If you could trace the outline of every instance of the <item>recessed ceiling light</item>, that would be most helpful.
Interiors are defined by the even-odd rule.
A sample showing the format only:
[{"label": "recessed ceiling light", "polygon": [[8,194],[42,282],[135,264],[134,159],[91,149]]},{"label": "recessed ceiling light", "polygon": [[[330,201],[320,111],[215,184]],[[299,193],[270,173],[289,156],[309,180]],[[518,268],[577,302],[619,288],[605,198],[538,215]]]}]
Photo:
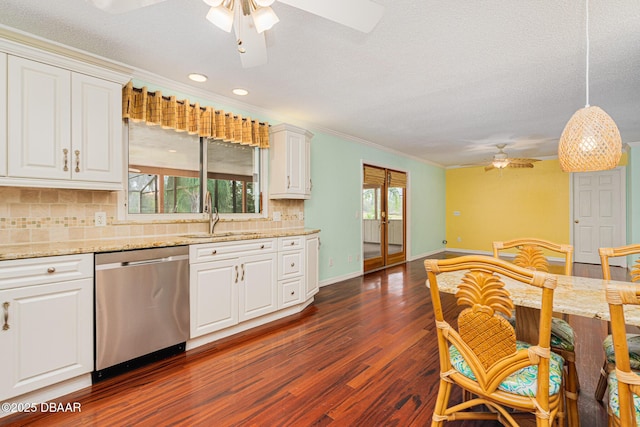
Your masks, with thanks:
[{"label": "recessed ceiling light", "polygon": [[231,91],[236,95],[240,96],[244,96],[248,95],[249,92],[245,89],[240,88],[236,88]]},{"label": "recessed ceiling light", "polygon": [[192,81],[199,82],[203,82],[207,81],[208,78],[205,75],[197,73],[192,73],[188,76]]}]

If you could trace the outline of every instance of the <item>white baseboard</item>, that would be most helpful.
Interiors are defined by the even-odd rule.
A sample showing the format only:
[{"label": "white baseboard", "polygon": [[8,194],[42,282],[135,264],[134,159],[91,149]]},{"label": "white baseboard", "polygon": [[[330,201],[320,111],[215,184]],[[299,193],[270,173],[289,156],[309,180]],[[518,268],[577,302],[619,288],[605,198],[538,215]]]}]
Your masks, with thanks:
[{"label": "white baseboard", "polygon": [[319,286],[320,287],[328,286],[342,281],[350,279],[359,277],[363,275],[363,271],[360,271],[352,273],[346,275],[333,277],[322,281],[320,281]]}]

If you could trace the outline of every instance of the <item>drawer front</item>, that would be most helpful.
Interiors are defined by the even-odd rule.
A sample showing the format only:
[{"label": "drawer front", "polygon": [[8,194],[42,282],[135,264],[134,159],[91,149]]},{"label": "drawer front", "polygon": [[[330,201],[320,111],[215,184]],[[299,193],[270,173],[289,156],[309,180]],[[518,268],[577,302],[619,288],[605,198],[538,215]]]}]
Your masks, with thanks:
[{"label": "drawer front", "polygon": [[39,285],[93,277],[94,263],[94,254],[78,254],[76,255],[71,255],[35,258],[16,260],[9,260],[0,262],[0,289],[8,289],[34,285]]},{"label": "drawer front", "polygon": [[304,274],[304,260],[302,251],[288,251],[278,253],[278,279],[280,280],[300,276]]},{"label": "drawer front", "polygon": [[260,254],[261,253],[274,252],[276,248],[275,243],[275,239],[256,239],[254,240],[246,240],[229,242],[211,243],[191,245],[189,249],[189,255],[190,263],[195,263],[213,261],[220,259],[234,258],[240,256]]},{"label": "drawer front", "polygon": [[294,250],[298,250],[304,248],[304,236],[290,236],[288,237],[282,237],[278,238],[278,251]]},{"label": "drawer front", "polygon": [[302,278],[298,278],[290,281],[282,282],[279,287],[281,292],[280,299],[280,304],[279,308],[283,308],[292,305],[294,305],[302,301],[301,297],[302,283]]}]

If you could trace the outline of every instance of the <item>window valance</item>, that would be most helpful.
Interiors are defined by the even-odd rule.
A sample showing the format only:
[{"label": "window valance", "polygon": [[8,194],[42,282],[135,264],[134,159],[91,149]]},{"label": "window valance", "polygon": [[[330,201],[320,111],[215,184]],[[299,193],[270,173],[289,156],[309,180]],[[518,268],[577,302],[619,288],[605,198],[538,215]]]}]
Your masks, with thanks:
[{"label": "window valance", "polygon": [[160,91],[148,92],[146,87],[135,88],[130,81],[123,89],[123,118],[138,122],[144,122],[148,125],[158,125],[165,128],[229,142],[265,148],[269,148],[269,125],[265,122],[261,122],[236,114],[215,109],[211,106],[201,107],[198,103],[190,104],[188,100],[176,100],[175,96],[163,96]]}]

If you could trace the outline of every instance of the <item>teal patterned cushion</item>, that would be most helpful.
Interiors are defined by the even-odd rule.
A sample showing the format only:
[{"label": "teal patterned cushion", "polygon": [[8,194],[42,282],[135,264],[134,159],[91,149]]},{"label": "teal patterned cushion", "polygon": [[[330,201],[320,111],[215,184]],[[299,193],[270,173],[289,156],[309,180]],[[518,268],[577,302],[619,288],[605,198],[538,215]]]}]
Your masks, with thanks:
[{"label": "teal patterned cushion", "polygon": [[[573,328],[565,321],[559,318],[552,318],[551,335],[550,345],[554,348],[558,348],[573,352],[575,348],[575,337]],[[508,320],[512,327],[515,327],[516,318],[513,316]]]},{"label": "teal patterned cushion", "polygon": [[[537,366],[529,366],[515,372],[504,380],[498,388],[503,391],[524,396],[535,397],[536,390]],[[550,366],[550,394],[554,395],[559,392],[562,382],[563,358],[555,353],[551,353]],[[449,349],[450,353],[450,358],[453,368],[465,376],[475,381],[476,379],[473,373],[464,359],[456,347],[452,345]],[[517,340],[516,345],[517,350],[525,349],[532,346],[531,345]]]},{"label": "teal patterned cushion", "polygon": [[[618,382],[615,371],[614,371],[609,374],[608,380],[609,390],[609,405],[613,414],[619,418],[620,412],[618,390]],[[636,424],[640,425],[640,399],[637,395],[633,395],[634,404],[636,417]]]},{"label": "teal patterned cushion", "polygon": [[[640,334],[627,334],[627,342],[629,353],[630,361],[630,365],[632,369],[636,370],[640,370]],[[609,363],[615,364],[615,357],[612,336],[610,335],[606,337],[603,343],[604,352]]]}]

